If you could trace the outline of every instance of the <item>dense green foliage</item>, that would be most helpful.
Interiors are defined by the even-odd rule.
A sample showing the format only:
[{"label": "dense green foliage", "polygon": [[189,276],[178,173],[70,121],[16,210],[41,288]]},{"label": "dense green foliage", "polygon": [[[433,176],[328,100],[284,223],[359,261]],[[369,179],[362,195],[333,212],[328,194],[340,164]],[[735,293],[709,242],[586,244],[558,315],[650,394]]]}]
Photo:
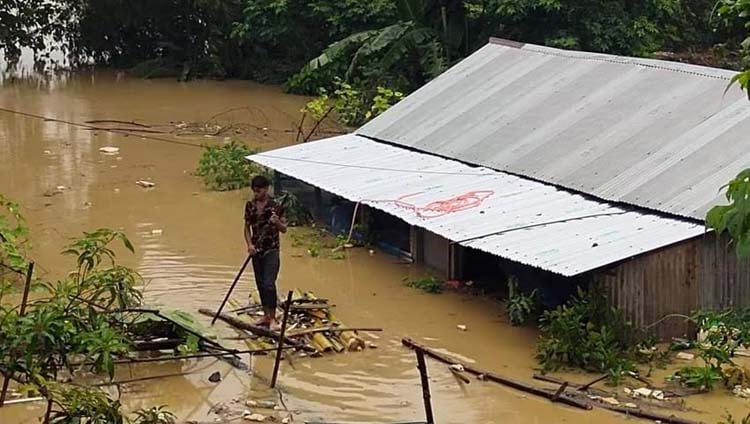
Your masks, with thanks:
[{"label": "dense green foliage", "polygon": [[0,47],[11,57],[18,52],[17,46],[29,46],[43,51],[43,37],[53,38],[66,47],[74,60],[121,67],[135,67],[145,76],[182,76],[235,77],[277,82],[287,81],[289,90],[316,95],[320,87],[332,90],[334,77],[339,77],[363,92],[374,93],[377,85],[407,92],[414,90],[494,36],[561,47],[631,55],[649,55],[660,50],[679,51],[712,48],[721,43],[730,50],[737,50],[745,32],[742,12],[748,6],[743,0],[720,0],[719,16],[714,16],[715,0],[611,0],[594,2],[587,0],[375,0],[367,2],[353,0],[171,0],[155,2],[144,0],[63,0],[59,2],[20,2],[16,0],[0,0],[3,10],[18,8],[18,13],[0,21]]},{"label": "dense green foliage", "polygon": [[552,310],[545,311],[540,319],[541,336],[537,346],[538,358],[545,370],[554,370],[564,366],[569,366],[591,371],[608,374],[613,382],[617,383],[625,372],[634,371],[634,364],[633,360],[639,340],[633,327],[623,319],[620,312],[608,306],[604,296],[595,292],[584,292],[579,290],[579,294],[564,305]]},{"label": "dense green foliage", "polygon": [[43,61],[50,51],[49,42],[66,45],[72,33],[69,29],[75,9],[76,0],[56,1],[0,0],[0,58],[4,57],[10,65],[19,59],[22,48],[30,48],[36,52],[36,59]]},{"label": "dense green foliage", "polygon": [[[707,213],[706,220],[707,226],[714,229],[719,235],[726,231],[735,243],[738,256],[743,257],[750,257],[750,168],[742,171],[724,187],[727,190],[725,194],[729,204],[716,206]],[[736,75],[731,84],[738,83],[742,89],[746,91],[750,100],[750,36],[748,32],[750,28],[750,0],[720,0],[718,4],[718,13],[725,27],[732,28],[735,35],[728,40],[729,44],[739,44],[741,51],[741,63],[743,71]]]},{"label": "dense green foliage", "polygon": [[[134,247],[122,232],[105,229],[99,229],[73,241],[62,253],[76,257],[74,270],[63,280],[53,283],[39,282],[45,295],[28,303],[24,312],[5,298],[11,287],[3,282],[0,288],[0,371],[27,385],[53,402],[49,422],[59,424],[98,423],[122,423],[126,421],[120,410],[120,403],[99,389],[82,387],[58,382],[59,377],[82,371],[105,373],[112,379],[115,371],[115,358],[128,352],[131,346],[130,335],[115,311],[139,305],[142,297],[138,287],[143,282],[136,272],[117,263],[112,244],[118,240],[123,247],[132,252]],[[139,411],[134,424],[169,424],[170,413],[160,410]]]},{"label": "dense green foliage", "polygon": [[746,169],[726,185],[726,197],[730,204],[716,206],[709,211],[706,218],[707,225],[715,230],[719,234],[727,232],[735,242],[737,254],[742,257],[747,257],[750,253],[750,169]]},{"label": "dense green foliage", "polygon": [[204,150],[194,175],[202,177],[205,185],[209,190],[224,191],[234,190],[249,186],[252,176],[260,174],[268,174],[267,170],[245,159],[246,156],[257,153],[258,151],[236,141],[225,144],[204,146]]}]

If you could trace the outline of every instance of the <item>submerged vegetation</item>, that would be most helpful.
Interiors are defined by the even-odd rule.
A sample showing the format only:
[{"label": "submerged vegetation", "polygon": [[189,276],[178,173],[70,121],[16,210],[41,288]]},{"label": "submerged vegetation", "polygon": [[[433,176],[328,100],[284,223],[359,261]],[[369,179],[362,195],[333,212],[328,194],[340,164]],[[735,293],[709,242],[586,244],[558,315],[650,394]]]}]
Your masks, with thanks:
[{"label": "submerged vegetation", "polygon": [[407,286],[425,291],[425,292],[435,294],[442,293],[444,289],[444,281],[440,280],[433,276],[421,277],[423,278],[414,279],[404,278],[404,281]]},{"label": "submerged vegetation", "polygon": [[[121,311],[140,305],[143,296],[139,288],[143,283],[141,277],[133,270],[117,263],[113,243],[118,242],[126,249],[132,252],[134,247],[122,232],[108,229],[100,229],[84,235],[70,244],[62,254],[75,256],[75,266],[65,279],[55,282],[38,282],[43,292],[41,297],[18,307],[8,301],[7,296],[11,288],[10,282],[4,280],[0,287],[0,372],[50,400],[50,422],[59,424],[88,423],[122,423],[127,421],[120,409],[120,403],[101,390],[62,382],[82,372],[105,373],[112,379],[115,372],[115,358],[124,356],[131,348],[137,335],[126,325]],[[143,424],[168,423],[171,416],[166,410],[138,410],[134,423]],[[20,246],[9,246],[20,239],[7,237],[4,248],[18,253]],[[22,223],[23,219],[14,205],[13,212],[17,223]]]},{"label": "submerged vegetation", "polygon": [[269,174],[268,170],[249,161],[245,157],[259,152],[241,143],[233,140],[226,144],[205,146],[204,150],[194,174],[203,178],[204,184],[208,189],[218,191],[227,191],[234,190],[249,186],[253,176],[260,174]]},{"label": "submerged vegetation", "polygon": [[743,388],[750,386],[750,370],[736,363],[733,358],[738,350],[750,348],[750,308],[733,308],[722,311],[697,311],[690,319],[698,326],[698,341],[694,344],[703,363],[703,367],[693,366],[683,367],[673,375],[672,379],[685,386],[699,388],[703,390],[711,390],[720,382],[730,389],[738,387]]},{"label": "submerged vegetation", "polygon": [[635,371],[636,351],[640,341],[634,328],[624,320],[620,312],[606,304],[606,299],[600,293],[579,291],[577,296],[564,305],[552,310],[545,311],[540,319],[541,336],[537,347],[539,360],[545,370],[550,371],[566,366],[579,368],[590,371],[608,374],[612,383],[617,383],[627,371]]},{"label": "submerged vegetation", "polygon": [[11,201],[0,194],[0,284],[4,283],[6,274],[11,273],[21,273],[25,272],[26,264],[26,255],[29,248],[28,234],[29,230],[20,211],[19,205]]},{"label": "submerged vegetation", "polygon": [[524,293],[519,289],[517,277],[511,276],[508,280],[508,297],[505,303],[506,310],[510,321],[512,325],[520,325],[524,324],[530,319],[532,319],[537,311],[537,290],[535,289],[528,294]]}]

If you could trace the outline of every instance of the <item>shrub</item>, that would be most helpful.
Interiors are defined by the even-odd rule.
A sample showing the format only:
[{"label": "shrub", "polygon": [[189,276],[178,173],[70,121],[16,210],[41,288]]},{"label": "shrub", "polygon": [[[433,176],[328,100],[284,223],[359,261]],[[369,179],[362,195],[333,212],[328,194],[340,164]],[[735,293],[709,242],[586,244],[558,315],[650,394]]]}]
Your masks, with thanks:
[{"label": "shrub", "polygon": [[536,295],[537,291],[535,288],[530,294],[525,294],[519,290],[516,277],[509,277],[508,284],[509,296],[505,303],[506,308],[510,321],[512,325],[521,325],[527,322],[533,315],[536,311]]},{"label": "shrub", "polygon": [[624,372],[635,370],[633,359],[637,338],[634,330],[629,323],[625,322],[620,312],[607,306],[605,297],[599,293],[585,292],[579,289],[578,295],[564,305],[553,310],[545,311],[540,320],[541,336],[537,347],[539,359],[545,370],[555,370],[566,365],[596,372],[609,373],[612,382],[617,383]]},{"label": "shrub", "polygon": [[312,218],[311,214],[304,204],[299,200],[297,196],[290,192],[286,191],[282,191],[276,199],[280,207],[284,210],[284,214],[290,226],[296,226],[305,225],[311,222]]},{"label": "shrub", "polygon": [[258,149],[252,149],[241,143],[232,140],[230,143],[218,146],[205,146],[194,175],[202,177],[205,185],[208,189],[218,191],[227,191],[234,190],[249,186],[251,178],[258,174],[270,175],[268,170],[245,159],[246,156],[257,153]]}]

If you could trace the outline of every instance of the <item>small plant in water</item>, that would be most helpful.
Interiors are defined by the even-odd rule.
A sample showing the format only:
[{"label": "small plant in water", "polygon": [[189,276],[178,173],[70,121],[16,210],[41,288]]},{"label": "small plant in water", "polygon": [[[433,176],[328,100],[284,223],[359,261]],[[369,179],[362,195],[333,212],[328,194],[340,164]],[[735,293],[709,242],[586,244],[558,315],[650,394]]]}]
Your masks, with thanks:
[{"label": "small plant in water", "polygon": [[535,288],[531,293],[526,294],[521,291],[518,286],[518,281],[515,276],[511,276],[508,281],[509,296],[505,303],[507,314],[512,325],[522,325],[532,318],[536,310],[536,297],[537,291]]},{"label": "small plant in water", "polygon": [[165,406],[158,406],[147,409],[140,409],[134,412],[135,418],[131,424],[176,424],[176,419],[175,415],[168,411]]},{"label": "small plant in water", "polygon": [[26,265],[26,253],[29,247],[28,238],[28,228],[24,219],[20,212],[19,205],[11,201],[0,194],[0,284],[7,270],[18,273],[24,272]]},{"label": "small plant in water", "polygon": [[429,276],[413,280],[411,280],[407,277],[404,278],[404,281],[408,287],[417,288],[429,293],[437,294],[442,292],[444,288],[444,282],[438,279],[433,276]]},{"label": "small plant in water", "polygon": [[269,175],[270,171],[245,159],[246,156],[257,153],[258,149],[252,149],[245,145],[232,140],[230,143],[218,146],[204,146],[204,150],[194,174],[202,178],[206,187],[216,191],[225,191],[234,190],[249,186],[252,176],[260,174]]}]

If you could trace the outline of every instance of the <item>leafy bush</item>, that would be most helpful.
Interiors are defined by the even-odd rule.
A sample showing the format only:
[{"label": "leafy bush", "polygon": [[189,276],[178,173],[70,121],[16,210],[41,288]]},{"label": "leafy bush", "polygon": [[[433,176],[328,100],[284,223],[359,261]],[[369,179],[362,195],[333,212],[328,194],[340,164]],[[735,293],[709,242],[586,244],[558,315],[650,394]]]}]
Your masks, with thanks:
[{"label": "leafy bush", "polygon": [[585,292],[579,289],[578,295],[564,305],[553,310],[545,311],[540,320],[541,336],[537,347],[539,359],[545,370],[555,370],[564,366],[571,366],[590,371],[607,373],[616,384],[625,371],[634,371],[635,367],[632,359],[637,341],[636,333],[630,324],[625,322],[620,312],[607,306],[604,296],[595,292]]},{"label": "leafy bush", "polygon": [[510,321],[512,325],[521,325],[527,322],[533,315],[536,311],[536,295],[537,291],[535,288],[530,294],[525,294],[519,290],[517,279],[514,277],[510,277],[508,281],[509,296],[505,303],[506,308]]},{"label": "leafy bush", "polygon": [[444,288],[444,282],[438,279],[433,276],[429,276],[413,280],[409,280],[408,277],[404,279],[405,283],[409,287],[420,289],[428,293],[438,294],[442,292]]},{"label": "leafy bush", "polygon": [[100,390],[90,388],[46,382],[45,391],[53,401],[55,406],[50,416],[50,424],[77,424],[81,423],[94,424],[121,424],[125,422],[120,410],[120,402],[113,399]]},{"label": "leafy bush", "polygon": [[301,138],[305,141],[309,139],[326,119],[335,118],[337,123],[350,127],[355,127],[363,124],[367,121],[376,117],[403,98],[403,93],[393,89],[378,86],[371,90],[361,87],[356,87],[351,83],[345,81],[338,77],[333,78],[333,90],[319,89],[319,96],[308,102],[302,109],[303,119],[310,117],[313,122],[312,130]]},{"label": "leafy bush", "polygon": [[249,186],[251,178],[255,175],[261,174],[268,175],[268,170],[245,159],[246,156],[254,154],[259,151],[233,140],[230,143],[218,146],[205,146],[202,156],[199,161],[195,174],[203,178],[205,186],[211,190],[222,191],[234,190]]},{"label": "leafy bush", "polygon": [[280,207],[284,210],[284,214],[290,226],[298,226],[307,224],[312,221],[312,216],[310,212],[298,198],[297,196],[290,192],[286,191],[282,191],[276,199]]},{"label": "leafy bush", "polygon": [[374,118],[381,114],[403,98],[403,93],[399,91],[379,86],[376,89],[377,93],[372,100],[372,104],[369,111],[366,112],[365,119],[369,121],[369,120]]},{"label": "leafy bush", "polygon": [[705,390],[712,390],[716,382],[723,380],[725,385],[730,388],[736,385],[746,386],[750,381],[750,376],[745,368],[737,366],[732,359],[737,348],[750,346],[750,308],[731,308],[723,311],[697,311],[691,318],[698,326],[698,341],[696,345],[700,357],[704,363],[704,367],[684,367],[674,374],[670,379],[678,380],[680,384]]},{"label": "leafy bush", "polygon": [[[729,233],[736,246],[737,254],[741,257],[746,257],[750,255],[750,169],[745,169],[726,185],[726,197],[730,204],[714,206],[706,215],[706,223],[720,235],[725,232]],[[740,81],[745,88],[749,82],[745,81]]]},{"label": "leafy bush", "polygon": [[[115,372],[115,358],[122,356],[130,350],[131,342],[127,326],[122,319],[122,309],[139,305],[143,294],[137,288],[143,281],[136,272],[117,263],[112,243],[119,241],[130,252],[134,248],[123,232],[108,229],[98,229],[70,243],[62,253],[76,256],[75,268],[66,278],[55,283],[44,283],[43,287],[48,291],[46,296],[28,303],[23,316],[18,308],[3,301],[5,290],[0,289],[0,360],[4,373],[13,374],[53,402],[50,422],[60,424],[99,423],[123,423],[124,419],[120,411],[120,404],[100,390],[59,383],[54,380],[63,369],[69,374],[79,371],[99,373],[104,372],[112,379]],[[72,361],[81,361],[75,366]]]},{"label": "leafy bush", "polygon": [[721,370],[722,369],[711,366],[707,366],[703,367],[684,367],[677,371],[672,378],[678,379],[681,384],[689,387],[698,388],[702,390],[712,390],[717,382],[723,381],[723,374]]},{"label": "leafy bush", "polygon": [[20,273],[24,272],[26,267],[26,254],[29,247],[28,236],[28,228],[17,204],[0,194],[0,282],[2,282],[2,275],[4,275],[4,268]]}]

